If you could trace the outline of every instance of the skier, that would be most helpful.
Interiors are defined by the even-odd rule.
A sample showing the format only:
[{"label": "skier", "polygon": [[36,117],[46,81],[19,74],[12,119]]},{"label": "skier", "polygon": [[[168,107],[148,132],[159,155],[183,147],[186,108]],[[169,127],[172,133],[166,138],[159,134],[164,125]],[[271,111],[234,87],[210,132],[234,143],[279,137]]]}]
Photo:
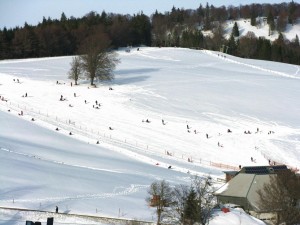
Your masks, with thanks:
[{"label": "skier", "polygon": [[56,210],[55,210],[57,214],[58,212],[58,206],[56,206]]}]

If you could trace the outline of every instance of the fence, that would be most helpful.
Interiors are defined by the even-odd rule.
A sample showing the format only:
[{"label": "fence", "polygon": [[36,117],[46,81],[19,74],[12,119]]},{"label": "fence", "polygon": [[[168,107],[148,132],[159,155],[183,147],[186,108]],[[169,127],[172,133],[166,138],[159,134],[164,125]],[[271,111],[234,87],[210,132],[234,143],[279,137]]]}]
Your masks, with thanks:
[{"label": "fence", "polygon": [[169,153],[168,151],[163,150],[157,150],[161,146],[156,146],[138,142],[138,141],[125,138],[122,139],[114,137],[110,134],[104,133],[94,129],[89,128],[84,125],[78,124],[78,122],[73,121],[68,118],[60,118],[57,116],[37,110],[33,108],[22,105],[4,101],[0,101],[1,104],[12,110],[16,112],[23,111],[28,115],[38,119],[54,126],[58,126],[62,129],[70,131],[74,134],[78,134],[88,138],[100,141],[136,152],[145,154],[172,158],[180,161],[184,161],[192,163],[196,165],[202,165],[212,167],[220,168],[222,169],[239,170],[239,167],[211,161],[196,157],[192,157],[188,155],[176,152]]}]

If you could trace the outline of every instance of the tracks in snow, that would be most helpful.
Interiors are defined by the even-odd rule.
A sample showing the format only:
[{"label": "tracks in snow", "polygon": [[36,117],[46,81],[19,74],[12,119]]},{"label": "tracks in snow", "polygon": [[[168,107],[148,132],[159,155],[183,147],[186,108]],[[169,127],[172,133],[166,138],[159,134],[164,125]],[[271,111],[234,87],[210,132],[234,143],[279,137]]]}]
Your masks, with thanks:
[{"label": "tracks in snow", "polygon": [[255,66],[250,64],[240,62],[236,60],[231,59],[227,57],[225,57],[227,58],[221,57],[217,54],[213,52],[208,50],[203,50],[205,51],[201,51],[204,53],[212,56],[217,57],[223,60],[233,63],[238,64],[249,67],[255,69],[267,72],[269,72],[278,76],[286,77],[296,79],[300,79],[300,77],[295,76],[299,73],[300,69],[299,66],[294,66],[298,69],[297,70],[294,75],[292,75],[285,73],[269,69],[264,68],[259,66]]}]

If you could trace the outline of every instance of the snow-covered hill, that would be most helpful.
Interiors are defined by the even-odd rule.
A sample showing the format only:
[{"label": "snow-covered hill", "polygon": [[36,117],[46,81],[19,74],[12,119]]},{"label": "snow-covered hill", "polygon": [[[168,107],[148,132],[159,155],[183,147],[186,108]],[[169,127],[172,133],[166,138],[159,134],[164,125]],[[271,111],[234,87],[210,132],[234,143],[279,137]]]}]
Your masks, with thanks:
[{"label": "snow-covered hill", "polygon": [[[295,168],[300,166],[300,120],[299,89],[300,77],[299,66],[238,58],[214,52],[174,48],[140,48],[140,52],[133,49],[130,53],[120,50],[119,55],[121,62],[117,68],[114,82],[101,84],[94,88],[90,88],[88,81],[81,81],[79,86],[71,86],[66,74],[70,67],[71,57],[16,60],[0,61],[0,94],[6,101],[0,101],[0,178],[1,182],[0,195],[0,206],[19,207],[47,210],[53,210],[57,204],[62,212],[104,215],[149,220],[153,219],[153,210],[146,205],[147,187],[155,180],[165,179],[173,185],[180,184],[189,184],[190,174],[211,175],[214,179],[223,178],[222,170],[237,168],[240,165],[267,165],[269,160],[284,163]],[[59,101],[61,94],[66,101]],[[166,168],[172,164],[172,171]],[[248,130],[252,134],[244,134]],[[251,156],[256,162],[250,161]]]},{"label": "snow-covered hill", "polygon": [[[257,38],[259,37],[263,37],[272,41],[276,40],[277,39],[279,34],[278,31],[275,31],[270,34],[269,30],[269,26],[267,23],[266,18],[257,18],[257,25],[255,26],[251,26],[250,19],[246,19],[232,20],[226,21],[224,25],[225,35],[227,39],[230,37],[235,21],[237,24],[239,29],[240,37],[244,36],[249,32],[253,32]],[[286,30],[282,33],[285,39],[292,41],[296,38],[296,34],[297,35],[299,39],[300,33],[300,19],[298,19],[295,23],[294,25],[288,24],[287,25]]]}]

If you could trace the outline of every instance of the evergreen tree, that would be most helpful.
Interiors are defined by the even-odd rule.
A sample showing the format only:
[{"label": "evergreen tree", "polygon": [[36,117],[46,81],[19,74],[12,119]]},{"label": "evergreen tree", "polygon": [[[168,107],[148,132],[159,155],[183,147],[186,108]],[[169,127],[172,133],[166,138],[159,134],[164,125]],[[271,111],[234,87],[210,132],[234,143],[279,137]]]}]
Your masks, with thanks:
[{"label": "evergreen tree", "polygon": [[271,60],[280,62],[284,62],[286,57],[285,56],[285,52],[287,51],[283,50],[286,48],[285,43],[285,41],[282,33],[279,33],[278,38],[273,42],[272,47],[272,56]]},{"label": "evergreen tree", "polygon": [[226,53],[233,55],[236,55],[237,51],[237,44],[233,35],[231,35],[228,41],[227,46],[228,49]]},{"label": "evergreen tree", "polygon": [[256,26],[256,20],[257,14],[255,10],[254,4],[252,4],[251,7],[251,14],[250,18],[251,22],[251,26]]},{"label": "evergreen tree", "polygon": [[211,24],[210,12],[210,8],[208,4],[207,2],[205,11],[204,26],[204,30],[209,30],[211,27],[210,22]]},{"label": "evergreen tree", "polygon": [[267,60],[271,60],[271,56],[272,46],[270,40],[265,39],[260,37],[258,40],[257,49],[257,57],[258,59]]},{"label": "evergreen tree", "polygon": [[299,47],[300,45],[299,38],[297,34],[296,35],[296,36],[294,40],[293,39],[293,44],[297,47]]},{"label": "evergreen tree", "polygon": [[61,19],[59,20],[63,23],[65,23],[67,20],[67,18],[64,12],[61,14]]},{"label": "evergreen tree", "polygon": [[238,22],[235,22],[232,30],[232,35],[235,37],[239,37],[240,33],[239,35],[239,29],[237,23]]},{"label": "evergreen tree", "polygon": [[205,14],[202,4],[200,4],[199,8],[197,10],[197,14],[199,18],[199,22],[198,20],[200,26],[200,23],[203,19],[205,15]]},{"label": "evergreen tree", "polygon": [[256,24],[256,17],[253,15],[251,15],[251,21],[250,22],[252,26],[256,26],[257,22]]},{"label": "evergreen tree", "polygon": [[267,22],[269,25],[269,37],[272,33],[273,34],[274,29],[275,31],[275,26],[274,17],[271,11],[269,11],[267,18]]},{"label": "evergreen tree", "polygon": [[135,16],[131,19],[130,25],[131,35],[132,45],[144,45],[151,46],[151,25],[149,17],[142,13]]},{"label": "evergreen tree", "polygon": [[297,19],[296,12],[297,8],[296,5],[293,0],[289,3],[288,16],[288,20],[289,24],[293,24],[292,25],[295,23],[296,17]]},{"label": "evergreen tree", "polygon": [[197,194],[194,189],[195,188],[191,187],[190,191],[187,197],[187,199],[185,203],[184,214],[183,219],[184,217],[184,224],[191,225],[192,225],[197,222],[200,222],[200,212],[197,198]]}]

